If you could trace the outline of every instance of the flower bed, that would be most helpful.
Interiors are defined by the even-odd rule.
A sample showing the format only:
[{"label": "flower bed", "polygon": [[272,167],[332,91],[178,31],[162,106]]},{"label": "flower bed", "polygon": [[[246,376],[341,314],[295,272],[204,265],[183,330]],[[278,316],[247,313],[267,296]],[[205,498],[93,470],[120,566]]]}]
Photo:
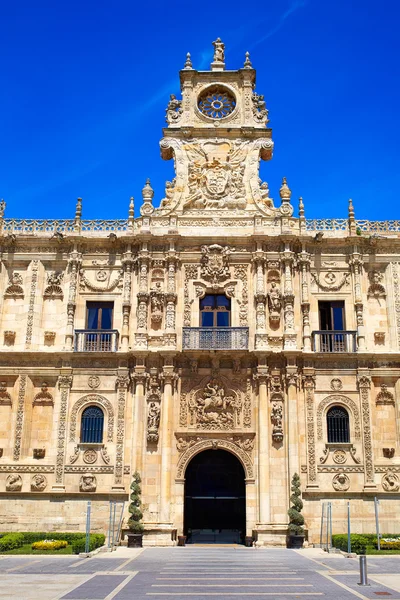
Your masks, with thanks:
[{"label": "flower bed", "polygon": [[[378,553],[377,548],[377,538],[376,534],[351,534],[350,538],[351,544],[351,551],[357,554],[361,554]],[[382,534],[380,542],[380,547],[382,551],[400,551],[400,534]],[[333,535],[332,540],[333,546],[345,552],[348,550],[348,536],[344,534],[337,535]]]},{"label": "flower bed", "polygon": [[48,551],[55,550],[59,550],[68,546],[68,542],[64,540],[41,540],[43,541],[34,542],[31,546],[32,550],[43,550]]}]

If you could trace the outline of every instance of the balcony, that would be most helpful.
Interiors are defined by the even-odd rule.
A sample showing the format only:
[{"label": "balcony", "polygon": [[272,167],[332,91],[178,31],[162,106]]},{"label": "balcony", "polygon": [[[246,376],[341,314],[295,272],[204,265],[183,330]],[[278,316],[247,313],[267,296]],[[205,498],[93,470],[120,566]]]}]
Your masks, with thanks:
[{"label": "balcony", "polygon": [[313,331],[312,336],[313,352],[332,353],[352,353],[357,351],[356,331]]},{"label": "balcony", "polygon": [[75,341],[74,348],[76,352],[113,352],[117,351],[118,345],[118,330],[75,330]]},{"label": "balcony", "polygon": [[248,343],[249,331],[247,327],[201,327],[197,328],[187,327],[183,327],[183,350],[248,350]]}]

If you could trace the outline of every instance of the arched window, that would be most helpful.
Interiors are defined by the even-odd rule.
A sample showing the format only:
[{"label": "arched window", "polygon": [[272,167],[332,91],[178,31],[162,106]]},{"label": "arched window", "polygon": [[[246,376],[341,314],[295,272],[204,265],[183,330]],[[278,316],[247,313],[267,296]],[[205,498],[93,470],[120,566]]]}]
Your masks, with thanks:
[{"label": "arched window", "polygon": [[104,415],[102,409],[96,406],[90,406],[84,410],[82,414],[81,425],[81,443],[102,443],[103,437]]},{"label": "arched window", "polygon": [[328,443],[349,443],[350,439],[349,416],[347,410],[339,406],[334,406],[327,411],[327,423]]}]

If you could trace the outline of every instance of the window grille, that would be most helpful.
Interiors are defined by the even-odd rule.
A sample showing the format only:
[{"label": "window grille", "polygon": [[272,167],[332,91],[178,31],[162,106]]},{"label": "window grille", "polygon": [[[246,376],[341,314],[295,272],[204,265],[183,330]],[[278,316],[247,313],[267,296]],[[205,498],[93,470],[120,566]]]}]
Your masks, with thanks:
[{"label": "window grille", "polygon": [[347,410],[339,406],[335,406],[330,408],[327,414],[327,423],[328,443],[349,443],[350,441],[349,416]]},{"label": "window grille", "polygon": [[81,443],[102,443],[103,437],[104,415],[103,411],[99,407],[91,406],[83,410],[81,424]]}]

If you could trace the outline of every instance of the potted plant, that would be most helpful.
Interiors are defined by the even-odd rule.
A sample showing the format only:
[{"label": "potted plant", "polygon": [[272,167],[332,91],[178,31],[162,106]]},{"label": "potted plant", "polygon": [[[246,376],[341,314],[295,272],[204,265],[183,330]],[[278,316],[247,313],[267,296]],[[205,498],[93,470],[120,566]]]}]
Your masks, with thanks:
[{"label": "potted plant", "polygon": [[301,499],[300,480],[299,474],[295,473],[292,478],[292,483],[291,488],[292,494],[290,497],[291,506],[288,511],[289,521],[287,546],[290,548],[302,548],[304,541],[304,518],[301,514],[301,510],[303,509],[303,503]]},{"label": "potted plant", "polygon": [[132,482],[130,488],[132,493],[130,497],[131,501],[129,505],[128,510],[131,516],[128,520],[128,526],[130,531],[127,535],[128,539],[128,547],[142,547],[142,544],[144,527],[141,522],[143,515],[141,508],[141,486],[140,488],[141,479],[139,473],[136,471],[133,475]]}]

